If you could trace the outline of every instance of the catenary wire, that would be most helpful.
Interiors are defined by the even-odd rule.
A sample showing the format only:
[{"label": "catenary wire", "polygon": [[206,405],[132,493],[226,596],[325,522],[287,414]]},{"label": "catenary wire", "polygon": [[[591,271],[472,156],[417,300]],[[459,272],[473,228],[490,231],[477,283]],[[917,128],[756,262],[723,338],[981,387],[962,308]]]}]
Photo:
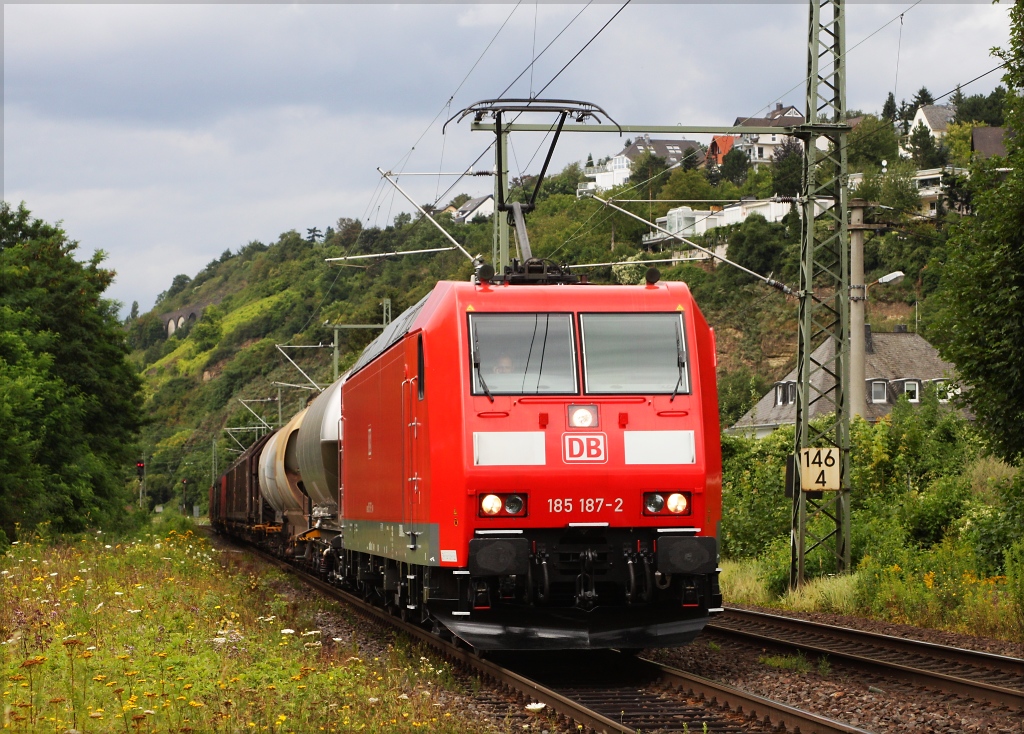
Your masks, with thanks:
[{"label": "catenary wire", "polygon": [[893,102],[895,106],[896,95],[898,88],[899,66],[900,66],[901,53],[902,33],[904,23],[903,20],[903,13],[900,16],[900,26],[898,40],[897,52],[895,70],[895,74],[893,92]]},{"label": "catenary wire", "polygon": [[[503,98],[509,91],[512,87],[526,72],[531,70],[533,66],[551,47],[575,22],[582,14],[595,0],[589,0],[585,6],[559,31],[545,47],[506,87],[497,97],[499,99]],[[461,181],[464,176],[461,176],[452,183],[440,197],[435,198],[434,206],[456,187]],[[472,169],[487,152],[495,145],[493,141],[474,161],[467,170]]]},{"label": "catenary wire", "polygon": [[627,0],[612,16],[570,60],[550,79],[546,85],[537,92],[538,97],[578,58],[601,34],[633,0]]},{"label": "catenary wire", "polygon": [[[568,28],[574,23],[593,1],[590,1],[563,28],[542,51],[502,92],[498,98],[502,98],[511,88],[535,63]],[[572,62],[592,43],[631,0],[628,0],[591,38],[559,71],[542,89],[538,91],[537,96],[543,93],[558,76],[565,71]],[[462,177],[458,177],[449,187],[441,197],[435,200],[434,205],[444,197],[460,183]],[[469,168],[476,164],[493,146],[494,141],[476,160]],[[531,162],[536,157],[537,153],[536,151],[530,159]],[[523,113],[518,113],[511,124]],[[541,142],[541,146],[538,146],[538,153],[547,135]],[[522,178],[522,171],[520,171],[520,178]]]},{"label": "catenary wire", "polygon": [[[445,111],[450,108],[451,103],[486,54],[518,8],[523,0],[519,0],[504,21],[482,52],[445,103],[419,136],[408,151],[392,166],[390,170],[398,167],[400,172],[408,162],[417,146]],[[393,203],[395,192],[391,191],[391,198]],[[373,209],[373,199],[367,209]],[[378,188],[382,186],[382,182],[378,180]]]},{"label": "catenary wire", "polygon": [[[897,20],[901,20],[905,14],[923,2],[925,0],[917,0],[913,4],[869,34],[844,52],[843,57],[849,56],[850,53]],[[793,86],[781,94],[773,97],[773,100],[781,99],[795,90],[806,84],[810,76],[805,76]],[[743,119],[732,127],[739,127],[744,123],[754,118],[754,114]],[[773,102],[769,102],[757,110],[757,112],[768,109]]]}]

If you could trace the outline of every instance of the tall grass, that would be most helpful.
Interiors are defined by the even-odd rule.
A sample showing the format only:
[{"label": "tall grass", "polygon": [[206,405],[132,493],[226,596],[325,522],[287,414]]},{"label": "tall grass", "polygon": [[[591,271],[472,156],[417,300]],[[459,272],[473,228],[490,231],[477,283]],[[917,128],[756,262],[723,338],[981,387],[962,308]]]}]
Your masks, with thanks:
[{"label": "tall grass", "polygon": [[979,576],[974,569],[974,560],[960,548],[950,542],[927,553],[907,553],[902,563],[883,563],[866,556],[855,573],[811,579],[799,589],[778,594],[772,593],[770,579],[775,573],[765,560],[722,561],[721,585],[725,602],[778,608],[782,610],[860,615],[881,620],[1017,641],[1024,641],[1024,540],[1015,545],[1009,557],[1007,576]]},{"label": "tall grass", "polygon": [[448,668],[425,653],[389,648],[385,656],[369,657],[348,643],[322,638],[314,617],[330,603],[298,603],[285,591],[290,581],[280,573],[264,571],[240,555],[219,554],[190,530],[166,526],[117,543],[97,534],[58,546],[26,539],[16,543],[0,561],[0,659],[4,728],[19,732],[94,732],[287,731],[458,732],[481,727],[441,704],[445,689],[456,685]]}]

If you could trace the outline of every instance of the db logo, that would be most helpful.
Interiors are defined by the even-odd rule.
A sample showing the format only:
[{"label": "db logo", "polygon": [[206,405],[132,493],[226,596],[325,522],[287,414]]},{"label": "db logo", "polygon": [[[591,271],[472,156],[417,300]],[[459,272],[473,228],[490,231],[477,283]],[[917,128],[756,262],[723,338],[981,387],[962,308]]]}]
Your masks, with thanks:
[{"label": "db logo", "polygon": [[563,437],[563,458],[565,462],[597,462],[602,463],[607,461],[606,444],[606,434],[594,434],[565,433]]}]

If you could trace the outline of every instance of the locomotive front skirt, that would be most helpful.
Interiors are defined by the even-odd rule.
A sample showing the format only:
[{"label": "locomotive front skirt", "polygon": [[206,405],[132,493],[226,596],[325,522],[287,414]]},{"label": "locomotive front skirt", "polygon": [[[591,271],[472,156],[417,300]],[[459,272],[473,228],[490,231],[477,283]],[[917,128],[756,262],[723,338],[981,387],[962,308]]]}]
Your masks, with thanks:
[{"label": "locomotive front skirt", "polygon": [[633,648],[688,643],[720,607],[716,539],[721,510],[721,472],[714,336],[685,284],[669,282],[636,286],[528,285],[441,282],[366,348],[353,368],[272,437],[251,447],[211,490],[211,519],[217,529],[266,545],[338,584],[480,649]]}]

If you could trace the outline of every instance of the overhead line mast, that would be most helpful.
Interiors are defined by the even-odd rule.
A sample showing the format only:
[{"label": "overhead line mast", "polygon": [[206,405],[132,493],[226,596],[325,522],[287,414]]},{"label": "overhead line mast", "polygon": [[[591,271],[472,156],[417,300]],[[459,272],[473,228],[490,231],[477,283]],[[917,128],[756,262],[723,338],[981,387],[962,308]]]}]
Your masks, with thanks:
[{"label": "overhead line mast", "polygon": [[[849,385],[849,320],[850,290],[847,209],[847,149],[845,31],[844,0],[810,0],[805,122],[796,133],[804,142],[802,242],[800,262],[795,452],[788,490],[792,496],[790,587],[795,588],[804,583],[807,558],[816,549],[831,549],[836,572],[846,572],[850,566],[850,558]],[[811,457],[831,456],[839,471],[834,479],[826,481]],[[833,453],[809,452],[810,448],[833,449]],[[826,150],[817,148],[822,141]]]}]

